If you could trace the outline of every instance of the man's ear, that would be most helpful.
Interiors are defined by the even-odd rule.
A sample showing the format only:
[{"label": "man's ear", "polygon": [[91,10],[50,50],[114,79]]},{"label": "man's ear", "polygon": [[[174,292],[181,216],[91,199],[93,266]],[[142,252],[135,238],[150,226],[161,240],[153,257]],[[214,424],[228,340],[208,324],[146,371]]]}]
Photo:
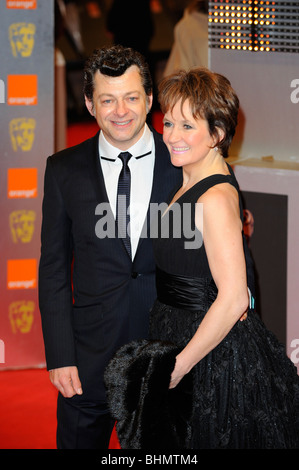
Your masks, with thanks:
[{"label": "man's ear", "polygon": [[153,94],[149,95],[147,95],[146,100],[146,112],[149,113],[151,109],[153,101]]},{"label": "man's ear", "polygon": [[85,96],[85,104],[89,112],[92,116],[95,116],[93,102],[90,100]]}]

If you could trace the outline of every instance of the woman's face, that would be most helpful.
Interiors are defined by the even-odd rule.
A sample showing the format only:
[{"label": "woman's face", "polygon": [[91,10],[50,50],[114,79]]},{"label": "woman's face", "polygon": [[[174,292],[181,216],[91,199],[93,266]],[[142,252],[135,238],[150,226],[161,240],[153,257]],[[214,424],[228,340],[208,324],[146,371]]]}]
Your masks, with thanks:
[{"label": "woman's face", "polygon": [[186,100],[181,110],[181,101],[175,104],[171,112],[167,111],[164,117],[163,139],[170,153],[172,164],[175,166],[188,168],[207,158],[214,153],[215,138],[210,135],[207,120],[200,118],[194,118],[191,112],[188,99]]}]

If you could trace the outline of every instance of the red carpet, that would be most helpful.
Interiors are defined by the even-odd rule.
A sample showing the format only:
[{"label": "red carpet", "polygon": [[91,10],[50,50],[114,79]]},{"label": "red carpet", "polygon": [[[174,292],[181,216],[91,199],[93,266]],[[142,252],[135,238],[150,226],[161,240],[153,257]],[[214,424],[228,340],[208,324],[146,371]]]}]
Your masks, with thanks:
[{"label": "red carpet", "polygon": [[66,138],[68,147],[79,144],[81,142],[95,135],[99,128],[96,122],[97,121],[89,121],[91,122],[82,123],[78,123],[72,124],[68,127],[67,134]]},{"label": "red carpet", "polygon": [[[32,369],[28,370],[22,370],[0,371],[0,449],[56,449],[56,407],[57,393],[55,389],[49,381],[48,372],[44,369]],[[119,449],[119,445],[114,431],[110,444],[110,449]]]},{"label": "red carpet", "polygon": [[0,371],[0,449],[55,449],[56,418],[56,404],[57,394],[54,388],[49,381],[48,372],[43,369],[33,369],[35,370],[5,371]]}]

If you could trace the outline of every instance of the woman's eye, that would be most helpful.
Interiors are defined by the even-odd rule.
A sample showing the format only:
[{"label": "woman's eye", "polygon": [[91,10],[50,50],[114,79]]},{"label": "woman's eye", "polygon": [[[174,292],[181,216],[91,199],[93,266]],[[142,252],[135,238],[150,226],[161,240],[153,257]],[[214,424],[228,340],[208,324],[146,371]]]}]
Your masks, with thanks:
[{"label": "woman's eye", "polygon": [[171,123],[167,121],[164,121],[164,127],[168,127],[167,128],[171,127]]}]

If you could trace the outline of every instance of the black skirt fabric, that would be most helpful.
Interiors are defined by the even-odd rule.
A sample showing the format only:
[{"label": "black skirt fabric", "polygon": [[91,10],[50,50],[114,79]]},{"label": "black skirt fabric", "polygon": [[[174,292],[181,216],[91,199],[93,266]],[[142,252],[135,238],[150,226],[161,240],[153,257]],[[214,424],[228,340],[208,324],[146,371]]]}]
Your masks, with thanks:
[{"label": "black skirt fabric", "polygon": [[[196,449],[299,449],[299,378],[296,368],[286,355],[284,346],[280,344],[276,338],[264,325],[257,313],[250,311],[246,320],[237,323],[223,341],[193,368],[193,407],[191,448]],[[185,346],[196,331],[206,312],[205,310],[191,311],[167,305],[157,300],[151,313],[150,337],[173,342],[181,348]]]}]

